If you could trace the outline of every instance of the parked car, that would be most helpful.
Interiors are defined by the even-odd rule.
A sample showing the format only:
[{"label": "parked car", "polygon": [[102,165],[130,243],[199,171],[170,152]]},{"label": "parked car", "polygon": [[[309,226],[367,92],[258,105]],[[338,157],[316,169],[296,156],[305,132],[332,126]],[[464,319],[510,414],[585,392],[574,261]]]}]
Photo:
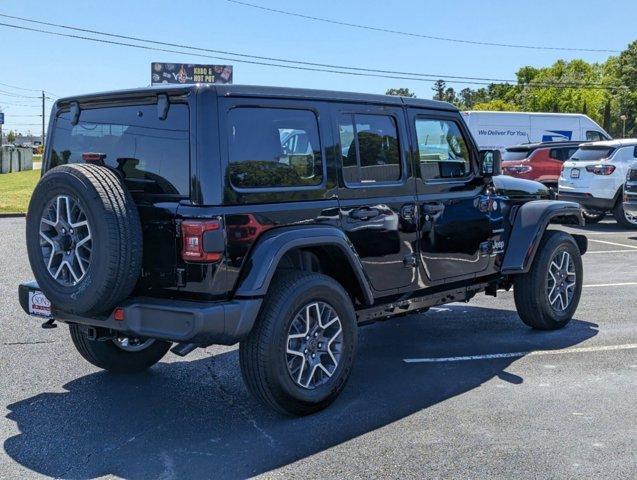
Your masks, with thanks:
[{"label": "parked car", "polygon": [[540,142],[542,143],[523,144],[506,148],[502,158],[502,170],[504,174],[520,178],[537,181],[557,190],[559,177],[563,166],[563,162],[569,159],[583,142]]},{"label": "parked car", "polygon": [[170,350],[182,356],[201,346],[239,343],[240,368],[248,388],[258,399],[280,412],[301,416],[328,406],[344,388],[355,360],[358,326],[450,302],[467,301],[482,291],[495,297],[500,289],[514,288],[515,305],[524,324],[545,330],[563,327],[572,319],[580,298],[583,276],[581,255],[586,249],[586,237],[546,229],[549,222],[581,222],[581,211],[576,203],[549,200],[549,190],[539,183],[501,176],[499,152],[478,150],[458,110],[448,103],[407,98],[309,90],[229,85],[177,87],[169,86],[66,98],[55,102],[41,177],[29,205],[26,233],[28,255],[36,281],[20,284],[19,299],[26,313],[46,318],[45,327],[67,322],[73,343],[86,361],[114,373],[147,370]]},{"label": "parked car", "polygon": [[627,215],[632,215],[633,218],[637,219],[637,162],[632,164],[628,170],[624,187],[623,205],[624,211]]},{"label": "parked car", "polygon": [[532,143],[554,141],[598,141],[611,139],[610,135],[600,126],[586,115],[577,114],[520,112],[466,111],[462,115],[477,143],[480,149],[499,149],[503,151],[505,148],[523,143]]},{"label": "parked car", "polygon": [[585,209],[587,222],[598,222],[608,211],[612,212],[614,217],[619,224],[626,228],[637,228],[637,217],[624,209],[623,203],[622,192],[628,170],[631,164],[637,160],[637,139],[624,139],[582,144],[569,161],[565,162],[559,181],[559,199],[577,202]]}]

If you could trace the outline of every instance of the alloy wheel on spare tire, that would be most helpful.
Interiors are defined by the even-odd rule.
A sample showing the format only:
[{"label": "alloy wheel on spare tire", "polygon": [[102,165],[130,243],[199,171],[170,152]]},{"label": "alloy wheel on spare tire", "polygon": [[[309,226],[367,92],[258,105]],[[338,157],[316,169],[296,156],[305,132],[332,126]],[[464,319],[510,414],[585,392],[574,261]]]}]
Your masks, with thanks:
[{"label": "alloy wheel on spare tire", "polygon": [[32,270],[40,288],[56,309],[75,314],[96,314],[109,311],[132,292],[140,273],[142,258],[142,233],[138,212],[131,195],[116,173],[103,166],[79,164],[58,166],[46,173],[36,186],[29,205],[26,229],[28,255]]}]

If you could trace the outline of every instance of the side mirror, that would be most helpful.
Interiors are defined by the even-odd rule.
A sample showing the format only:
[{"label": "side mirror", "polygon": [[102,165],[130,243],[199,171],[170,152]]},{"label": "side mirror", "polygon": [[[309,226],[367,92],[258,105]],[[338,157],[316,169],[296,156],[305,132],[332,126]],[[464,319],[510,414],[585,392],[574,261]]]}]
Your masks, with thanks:
[{"label": "side mirror", "polygon": [[480,176],[485,178],[489,178],[494,176],[501,175],[501,152],[498,150],[481,150],[479,158],[479,170]]}]

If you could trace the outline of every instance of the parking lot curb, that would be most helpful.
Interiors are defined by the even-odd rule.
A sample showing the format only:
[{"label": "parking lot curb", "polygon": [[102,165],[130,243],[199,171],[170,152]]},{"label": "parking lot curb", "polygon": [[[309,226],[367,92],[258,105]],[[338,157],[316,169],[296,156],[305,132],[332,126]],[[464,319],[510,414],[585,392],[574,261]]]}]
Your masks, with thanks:
[{"label": "parking lot curb", "polygon": [[15,218],[26,217],[26,213],[0,213],[0,218]]}]

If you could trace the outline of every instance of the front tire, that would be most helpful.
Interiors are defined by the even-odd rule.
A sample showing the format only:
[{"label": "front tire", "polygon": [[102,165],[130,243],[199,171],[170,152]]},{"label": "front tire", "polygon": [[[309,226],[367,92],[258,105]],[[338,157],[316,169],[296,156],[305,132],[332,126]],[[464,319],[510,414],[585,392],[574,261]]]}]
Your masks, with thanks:
[{"label": "front tire", "polygon": [[580,299],[583,280],[583,270],[581,257],[578,246],[573,238],[566,233],[558,231],[546,231],[541,241],[529,273],[517,276],[514,280],[514,298],[518,314],[525,324],[535,329],[550,330],[561,328],[568,324],[576,310]]},{"label": "front tire", "polygon": [[330,277],[317,273],[291,272],[282,275],[270,288],[254,327],[248,337],[240,344],[240,362],[242,375],[249,390],[261,402],[279,412],[288,415],[307,415],[323,409],[333,402],[345,386],[352,369],[357,343],[357,328],[355,312],[350,298],[340,284]]},{"label": "front tire", "polygon": [[76,324],[70,324],[70,330],[71,338],[76,348],[85,360],[97,367],[115,373],[138,373],[146,370],[161,360],[171,347],[171,343],[159,340],[137,339],[124,338],[112,340],[96,340],[89,339],[83,328]]},{"label": "front tire", "polygon": [[619,225],[625,228],[630,229],[637,229],[637,216],[629,213],[624,210],[621,198],[617,203],[613,210],[613,215]]}]

